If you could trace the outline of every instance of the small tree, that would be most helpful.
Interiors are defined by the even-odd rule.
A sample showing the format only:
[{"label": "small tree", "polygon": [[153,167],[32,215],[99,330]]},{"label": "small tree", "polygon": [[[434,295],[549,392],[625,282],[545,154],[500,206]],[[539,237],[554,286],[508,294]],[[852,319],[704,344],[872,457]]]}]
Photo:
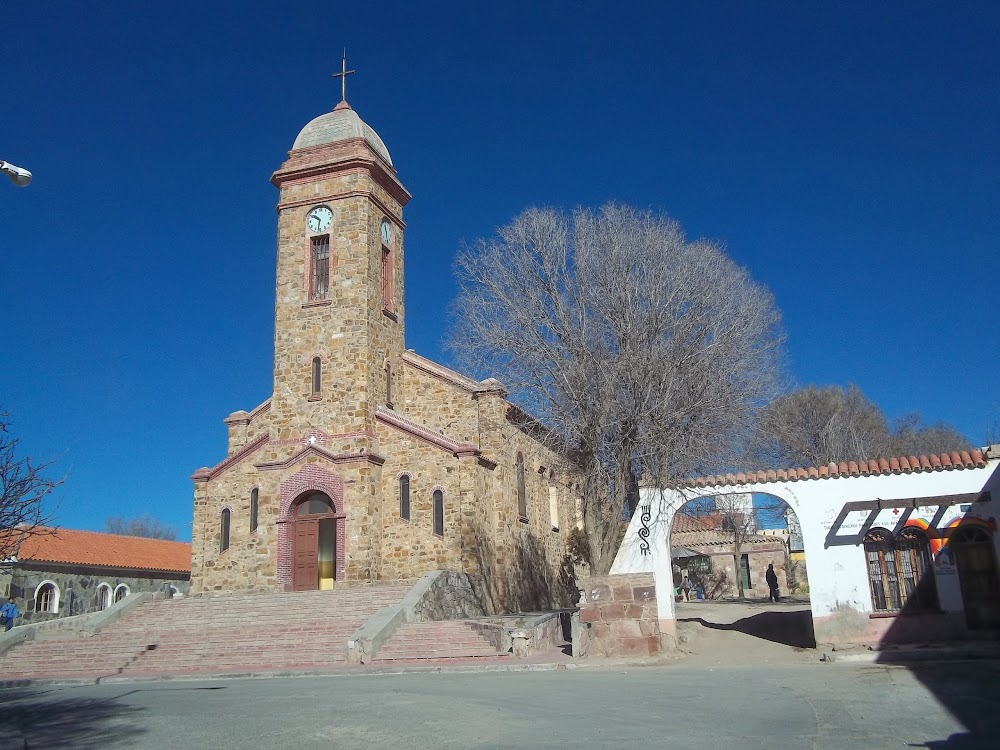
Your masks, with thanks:
[{"label": "small tree", "polygon": [[50,479],[45,475],[52,463],[40,463],[18,455],[18,439],[11,434],[11,422],[7,412],[0,410],[0,533],[0,560],[6,560],[16,555],[21,542],[25,536],[40,533],[51,523],[54,511],[44,508],[44,500],[64,479]]},{"label": "small tree", "polygon": [[176,540],[176,529],[146,514],[141,515],[130,519],[125,519],[121,517],[111,517],[106,520],[105,525],[106,532],[111,534],[151,538],[155,539]]}]

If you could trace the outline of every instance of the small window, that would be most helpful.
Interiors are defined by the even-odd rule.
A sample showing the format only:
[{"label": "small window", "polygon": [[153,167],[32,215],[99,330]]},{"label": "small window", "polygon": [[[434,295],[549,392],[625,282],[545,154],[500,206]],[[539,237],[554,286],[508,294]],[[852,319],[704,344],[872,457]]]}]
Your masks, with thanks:
[{"label": "small window", "polygon": [[114,602],[117,603],[123,600],[130,594],[130,590],[128,586],[124,584],[120,584],[120,585],[116,587],[114,594]]},{"label": "small window", "polygon": [[47,581],[42,583],[35,592],[35,612],[58,613],[59,590],[57,586],[51,581]]},{"label": "small window", "polygon": [[322,388],[322,365],[321,358],[317,356],[312,359],[311,382],[311,389],[312,395],[320,395]]},{"label": "small window", "polygon": [[227,508],[221,512],[220,527],[220,552],[225,552],[230,547],[230,510]]},{"label": "small window", "polygon": [[410,521],[410,477],[404,474],[399,479],[399,487],[400,519]]},{"label": "small window", "polygon": [[519,518],[524,521],[527,520],[526,497],[524,456],[518,451],[516,458],[517,505]]},{"label": "small window", "polygon": [[906,607],[910,610],[935,610],[938,604],[928,539],[924,533],[911,527],[906,527],[895,540],[886,529],[873,529],[864,536],[864,548],[874,612],[887,612],[898,611]]},{"label": "small window", "polygon": [[327,298],[329,288],[330,242],[328,234],[311,238],[311,279],[310,298],[316,300],[323,300]]},{"label": "small window", "polygon": [[386,404],[389,408],[393,408],[392,379],[392,370],[391,363],[387,362],[385,366],[386,399]]},{"label": "small window", "polygon": [[319,515],[333,515],[335,510],[330,499],[323,492],[315,492],[305,497],[298,505],[296,511],[296,516]]},{"label": "small window", "polygon": [[554,472],[550,471],[549,475],[548,496],[549,500],[550,524],[553,531],[558,531],[559,527],[558,496],[558,488],[555,480],[555,476]]},{"label": "small window", "polygon": [[258,526],[258,502],[259,492],[258,488],[254,488],[251,492],[250,501],[250,532],[252,533],[256,531]]},{"label": "small window", "polygon": [[383,305],[384,309],[392,312],[393,308],[392,261],[390,247],[382,246],[382,260],[381,273]]},{"label": "small window", "polygon": [[443,497],[443,493],[440,489],[433,492],[433,533],[439,536],[444,536]]},{"label": "small window", "polygon": [[101,583],[98,588],[96,594],[95,606],[97,611],[102,611],[108,608],[111,604],[111,589],[110,585],[106,583]]}]

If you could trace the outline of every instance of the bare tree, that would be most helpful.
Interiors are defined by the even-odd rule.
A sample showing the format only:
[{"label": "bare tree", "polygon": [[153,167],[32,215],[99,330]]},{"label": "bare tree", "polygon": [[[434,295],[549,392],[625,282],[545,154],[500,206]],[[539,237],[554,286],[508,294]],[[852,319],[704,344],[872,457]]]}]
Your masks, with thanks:
[{"label": "bare tree", "polygon": [[176,540],[176,529],[146,514],[141,515],[130,519],[125,519],[121,517],[109,517],[105,523],[105,531],[111,534],[169,540]]},{"label": "bare tree", "polygon": [[771,464],[818,466],[836,462],[902,455],[915,455],[967,449],[972,445],[956,429],[944,424],[924,426],[918,415],[912,414],[899,419],[891,428],[882,410],[865,396],[856,385],[850,384],[846,387],[837,386],[816,387],[812,385],[791,392],[771,404],[766,410],[762,428],[765,438],[764,463]]},{"label": "bare tree", "polygon": [[44,500],[58,486],[62,483],[63,479],[50,479],[45,475],[52,463],[39,462],[18,455],[18,439],[11,434],[11,422],[7,412],[0,410],[0,560],[7,560],[16,554],[22,540],[31,534],[43,533],[52,522],[54,509],[44,508]]},{"label": "bare tree", "polygon": [[703,498],[691,502],[684,507],[684,513],[700,519],[705,525],[725,537],[729,537],[734,558],[738,595],[740,599],[745,598],[744,582],[740,570],[742,551],[745,547],[758,533],[762,523],[769,523],[782,516],[788,509],[788,505],[777,497],[764,495],[753,496],[749,493],[732,493]]},{"label": "bare tree", "polygon": [[516,401],[551,429],[549,440],[573,460],[584,476],[582,509],[594,572],[603,573],[611,566],[624,520],[636,506],[639,476],[664,487],[679,486],[689,474],[729,466],[746,451],[757,410],[775,393],[782,357],[780,318],[770,294],[710,241],[687,242],[677,221],[612,203],[597,211],[578,209],[570,214],[550,209],[529,209],[498,230],[496,237],[462,249],[456,261],[459,290],[450,345],[460,363],[478,374],[501,376]]}]

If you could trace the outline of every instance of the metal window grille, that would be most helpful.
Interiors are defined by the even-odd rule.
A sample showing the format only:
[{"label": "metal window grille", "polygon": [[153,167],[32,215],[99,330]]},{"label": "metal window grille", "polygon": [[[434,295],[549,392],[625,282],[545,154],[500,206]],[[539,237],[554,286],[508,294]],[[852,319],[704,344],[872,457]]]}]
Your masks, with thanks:
[{"label": "metal window grille", "polygon": [[316,299],[326,299],[329,288],[330,244],[329,235],[315,237],[311,238],[312,252],[312,279],[311,298]]}]

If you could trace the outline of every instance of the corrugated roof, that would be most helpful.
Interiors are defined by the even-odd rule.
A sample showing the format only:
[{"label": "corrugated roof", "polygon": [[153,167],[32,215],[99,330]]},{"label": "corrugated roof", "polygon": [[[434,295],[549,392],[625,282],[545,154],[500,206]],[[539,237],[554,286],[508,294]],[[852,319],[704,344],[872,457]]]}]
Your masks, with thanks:
[{"label": "corrugated roof", "polygon": [[[57,529],[43,528],[41,533],[28,535],[21,543],[17,555],[19,561],[31,561],[167,572],[191,573],[191,547],[190,543],[118,535],[61,528]],[[22,532],[13,530],[7,533],[17,534]]]},{"label": "corrugated roof", "polygon": [[966,451],[916,456],[869,459],[838,463],[832,462],[822,467],[792,468],[710,476],[692,479],[689,484],[695,487],[707,487],[815,479],[873,475],[884,475],[962,469],[983,468],[988,464],[981,450]]}]

